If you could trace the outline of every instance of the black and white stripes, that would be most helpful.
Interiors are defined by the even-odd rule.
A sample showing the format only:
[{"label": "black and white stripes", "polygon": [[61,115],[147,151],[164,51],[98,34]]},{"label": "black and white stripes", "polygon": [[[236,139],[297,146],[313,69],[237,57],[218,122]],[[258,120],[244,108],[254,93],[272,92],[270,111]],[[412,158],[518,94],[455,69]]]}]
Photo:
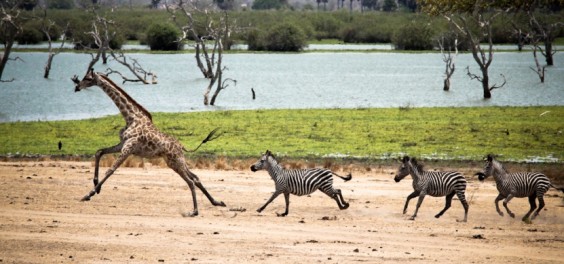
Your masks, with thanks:
[{"label": "black and white stripes", "polygon": [[[503,213],[499,207],[499,201],[504,199],[503,204],[508,214],[513,218],[516,216],[510,210],[507,205],[511,199],[515,197],[520,198],[525,197],[529,197],[530,208],[529,212],[521,219],[527,223],[534,219],[545,205],[543,197],[551,186],[564,192],[564,188],[553,186],[547,176],[541,173],[535,172],[508,173],[501,163],[496,160],[492,155],[488,155],[486,161],[483,172],[477,173],[480,181],[482,181],[489,176],[493,176],[495,180],[497,189],[499,193],[495,200],[496,209],[499,215],[503,217]],[[539,202],[538,210],[536,203],[537,198]],[[531,215],[535,209],[537,209],[532,216]]]},{"label": "black and white stripes", "polygon": [[345,177],[340,176],[327,169],[323,169],[317,168],[313,169],[291,170],[285,170],[276,160],[268,150],[262,155],[261,159],[251,166],[251,171],[267,170],[269,174],[275,183],[275,191],[268,201],[260,208],[256,211],[260,212],[280,194],[284,194],[286,205],[285,213],[279,214],[277,216],[286,216],[289,211],[289,195],[292,194],[300,196],[310,194],[318,189],[336,201],[340,209],[347,209],[350,205],[344,199],[339,189],[334,189],[332,185],[334,175],[341,178],[346,181],[352,178],[351,174]]},{"label": "black and white stripes", "polygon": [[408,175],[411,175],[413,179],[413,187],[414,191],[408,196],[404,206],[403,214],[406,213],[409,202],[412,198],[419,197],[419,199],[414,213],[410,219],[414,220],[417,215],[418,210],[426,195],[437,197],[446,196],[446,203],[444,209],[434,216],[438,218],[444,214],[444,212],[450,208],[452,199],[455,194],[461,202],[465,211],[463,222],[467,221],[468,208],[469,208],[468,204],[465,199],[466,181],[465,177],[461,174],[457,172],[448,172],[424,171],[422,165],[417,163],[416,159],[405,156],[402,160],[402,162],[394,179],[397,183],[398,182]]}]

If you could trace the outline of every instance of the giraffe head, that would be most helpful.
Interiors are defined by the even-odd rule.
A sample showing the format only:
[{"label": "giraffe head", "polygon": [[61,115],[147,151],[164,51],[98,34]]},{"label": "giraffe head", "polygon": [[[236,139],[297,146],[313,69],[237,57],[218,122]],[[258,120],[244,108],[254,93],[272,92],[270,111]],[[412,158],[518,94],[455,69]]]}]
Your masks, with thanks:
[{"label": "giraffe head", "polygon": [[81,81],[80,81],[76,75],[72,78],[71,79],[75,84],[75,92],[81,91],[83,89],[93,86],[97,85],[97,80],[98,80],[97,76],[94,72],[94,68],[91,68],[86,74]]}]

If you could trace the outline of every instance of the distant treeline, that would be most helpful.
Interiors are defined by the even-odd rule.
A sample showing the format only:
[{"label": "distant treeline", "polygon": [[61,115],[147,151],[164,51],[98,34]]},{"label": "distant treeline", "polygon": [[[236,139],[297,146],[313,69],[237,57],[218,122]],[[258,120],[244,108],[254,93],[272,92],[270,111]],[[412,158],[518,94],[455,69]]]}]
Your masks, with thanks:
[{"label": "distant treeline", "polygon": [[[347,43],[393,43],[399,49],[432,49],[436,44],[436,39],[450,30],[446,20],[441,17],[434,18],[424,14],[407,12],[374,12],[352,13],[347,11],[325,12],[281,10],[283,11],[229,11],[229,19],[236,30],[231,34],[228,44],[243,43],[249,44],[258,34],[267,35],[282,24],[292,25],[298,29],[300,34],[306,41],[311,40],[334,39]],[[148,9],[117,9],[115,10],[99,10],[98,14],[114,22],[112,26],[116,34],[112,44],[112,48],[120,48],[123,43],[128,40],[147,42],[147,33],[150,26],[155,23],[172,23],[171,14],[164,10]],[[46,12],[47,18],[56,23],[50,31],[53,38],[57,39],[62,33],[64,27],[68,24],[67,36],[75,42],[77,48],[85,46],[92,46],[92,37],[85,32],[92,31],[92,22],[95,16],[92,12],[77,9],[67,10],[51,9]],[[507,14],[495,22],[493,29],[493,39],[495,43],[517,43],[515,24],[528,23],[527,18],[518,16],[514,14]],[[24,25],[24,33],[20,35],[18,42],[31,44],[46,40],[41,31],[43,11],[27,11],[26,16],[30,18]],[[545,19],[561,21],[563,15],[558,13],[554,15],[546,15]],[[554,33],[559,37],[564,37],[564,26]]]}]

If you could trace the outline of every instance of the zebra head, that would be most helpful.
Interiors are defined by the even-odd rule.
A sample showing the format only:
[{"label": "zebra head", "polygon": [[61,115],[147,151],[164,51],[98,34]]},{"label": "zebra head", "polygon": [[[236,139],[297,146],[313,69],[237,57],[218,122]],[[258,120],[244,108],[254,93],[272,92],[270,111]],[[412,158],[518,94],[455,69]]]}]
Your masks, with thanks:
[{"label": "zebra head", "polygon": [[268,150],[261,156],[261,157],[257,162],[250,167],[251,171],[255,172],[259,170],[266,169],[269,164],[270,164],[268,160],[269,158],[273,159],[272,153]]},{"label": "zebra head", "polygon": [[401,162],[401,164],[394,178],[395,182],[399,182],[408,175],[410,174],[411,158],[408,156],[404,156]]},{"label": "zebra head", "polygon": [[485,161],[486,161],[484,167],[483,172],[479,172],[474,175],[478,176],[479,181],[483,181],[488,177],[492,175],[494,175],[494,173],[505,172],[505,170],[501,164],[497,161],[495,160],[493,155],[492,154],[488,154]]}]

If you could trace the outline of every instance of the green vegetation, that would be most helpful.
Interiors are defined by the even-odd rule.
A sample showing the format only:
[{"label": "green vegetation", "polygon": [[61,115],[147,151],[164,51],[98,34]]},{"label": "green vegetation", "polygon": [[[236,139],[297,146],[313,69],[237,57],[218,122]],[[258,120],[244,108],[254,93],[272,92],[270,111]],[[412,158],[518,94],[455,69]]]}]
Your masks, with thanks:
[{"label": "green vegetation", "polygon": [[147,38],[146,40],[151,50],[177,50],[181,49],[181,43],[177,42],[181,34],[179,29],[173,25],[168,23],[153,23],[149,28],[147,32]]},{"label": "green vegetation", "polygon": [[[275,11],[269,10],[249,11],[228,11],[230,20],[239,30],[234,31],[229,41],[233,43],[249,43],[258,34],[265,36],[274,31],[281,23],[294,25],[299,28],[298,32],[303,32],[307,40],[335,39],[341,42],[350,43],[391,43],[394,34],[400,35],[399,30],[407,30],[402,26],[411,24],[428,25],[432,30],[433,37],[441,35],[448,31],[448,22],[443,18],[408,12],[379,12],[375,11],[351,14],[348,10],[329,12],[296,11],[286,10]],[[136,40],[146,44],[146,35],[148,28],[155,21],[170,21],[170,14],[163,10],[118,8],[111,10],[101,9],[96,12],[112,21],[119,37],[126,40]],[[81,40],[84,46],[88,46],[89,35],[83,34],[92,30],[93,14],[84,10],[76,9],[65,10],[61,9],[49,9],[46,17],[55,22],[58,29],[69,23],[70,27],[68,35],[77,40]],[[511,21],[516,19],[510,14],[503,14],[498,20],[494,21],[493,32],[495,43],[509,43],[516,42]],[[24,28],[32,28],[39,29],[40,25],[35,19],[30,19],[24,24]],[[26,18],[42,17],[39,10],[25,12]],[[564,37],[564,28],[562,27],[554,32],[555,36]],[[194,19],[198,21],[206,21],[201,14],[195,14]],[[546,17],[552,20],[561,20],[561,14]],[[423,44],[417,45],[428,47],[428,37],[425,36]],[[185,22],[183,17],[177,16],[177,20],[181,25]],[[520,24],[529,21],[520,17]]]},{"label": "green vegetation", "polygon": [[[538,157],[548,160],[552,158],[564,162],[564,125],[562,121],[564,107],[482,107],[478,108],[398,108],[380,109],[276,110],[220,111],[185,113],[155,113],[153,119],[161,130],[176,137],[189,149],[194,148],[216,126],[226,133],[220,138],[205,145],[194,156],[224,156],[234,158],[256,157],[268,148],[276,154],[292,158],[317,157],[331,157],[367,160],[394,158],[407,154],[429,159],[479,160],[489,153],[500,155],[503,160],[523,161]],[[92,155],[100,148],[118,143],[118,133],[125,123],[120,115],[103,118],[73,121],[0,123],[0,155],[32,154],[67,155]],[[57,149],[59,139],[63,144],[62,152]]]}]

